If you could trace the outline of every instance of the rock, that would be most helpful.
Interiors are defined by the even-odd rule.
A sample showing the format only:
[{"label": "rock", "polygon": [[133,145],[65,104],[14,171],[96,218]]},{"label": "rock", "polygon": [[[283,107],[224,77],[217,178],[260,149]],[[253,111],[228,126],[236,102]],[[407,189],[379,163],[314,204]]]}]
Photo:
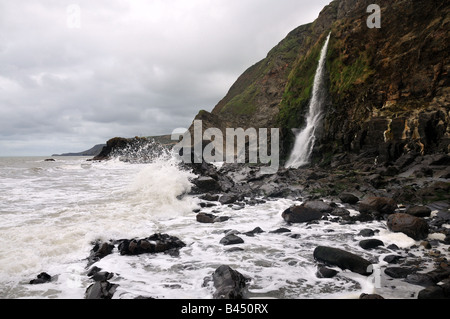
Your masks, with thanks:
[{"label": "rock", "polygon": [[342,203],[355,204],[359,201],[359,198],[356,196],[350,193],[342,193],[339,195],[339,199],[340,199]]},{"label": "rock", "polygon": [[285,210],[282,214],[283,219],[287,222],[290,223],[303,223],[321,219],[323,215],[321,211],[303,206],[294,206]]},{"label": "rock", "polygon": [[292,231],[286,228],[279,228],[273,231],[268,232],[271,233],[278,234],[283,233],[289,233]]},{"label": "rock", "polygon": [[384,246],[384,244],[381,240],[373,239],[366,239],[368,240],[363,240],[359,242],[359,246],[366,250],[375,248],[380,246]]},{"label": "rock", "polygon": [[104,242],[96,242],[88,258],[88,267],[94,263],[105,257],[110,254],[111,254],[115,246],[113,244]]},{"label": "rock", "polygon": [[405,213],[409,214],[416,217],[429,217],[431,214],[431,209],[425,206],[412,206],[408,208]]},{"label": "rock", "polygon": [[231,204],[237,201],[240,198],[237,195],[233,194],[225,194],[219,198],[219,201],[222,205]]},{"label": "rock", "polygon": [[435,283],[432,279],[431,277],[426,274],[412,273],[414,274],[411,274],[407,275],[406,279],[405,279],[408,283],[421,286],[427,287],[435,285]]},{"label": "rock", "polygon": [[439,154],[434,157],[430,163],[431,166],[450,166],[450,155],[446,154]]},{"label": "rock", "polygon": [[198,213],[196,217],[197,222],[204,223],[214,223],[216,218],[218,218],[215,215],[206,213]]},{"label": "rock", "polygon": [[226,246],[229,245],[241,244],[244,243],[244,240],[240,237],[236,235],[232,234],[228,234],[228,235],[221,239],[220,242],[222,244]]},{"label": "rock", "polygon": [[324,263],[337,266],[342,269],[347,269],[353,272],[366,276],[370,275],[369,268],[372,264],[371,262],[359,256],[349,252],[340,249],[322,246],[318,246],[314,251],[313,255],[315,259]]},{"label": "rock", "polygon": [[389,276],[393,278],[405,278],[409,275],[415,272],[415,270],[410,268],[396,267],[387,267],[384,272]]},{"label": "rock", "polygon": [[213,274],[213,280],[214,286],[216,290],[213,295],[213,299],[242,299],[246,298],[247,290],[247,283],[248,279],[239,272],[234,270],[230,266],[223,265],[218,267]]},{"label": "rock", "polygon": [[110,279],[114,276],[114,273],[105,272],[101,272],[101,271],[99,272],[95,272],[97,273],[93,274],[92,279],[97,282],[100,281],[106,281]]},{"label": "rock", "polygon": [[404,258],[404,257],[397,255],[389,255],[387,256],[383,259],[383,260],[388,263],[391,264],[396,264],[400,261],[399,260]]},{"label": "rock", "polygon": [[307,201],[300,205],[303,207],[313,210],[318,211],[323,214],[327,213],[331,213],[333,211],[333,207],[322,201],[317,200],[313,201]]},{"label": "rock", "polygon": [[218,201],[220,196],[217,194],[211,194],[207,193],[209,194],[205,194],[199,197],[200,199],[208,201]]},{"label": "rock", "polygon": [[415,240],[422,240],[428,237],[429,231],[429,227],[427,223],[424,219],[407,214],[401,213],[397,213],[389,216],[387,221],[387,225],[390,231],[395,232],[401,232],[414,239]]},{"label": "rock", "polygon": [[199,192],[204,193],[210,192],[213,191],[218,191],[221,189],[220,185],[217,180],[211,177],[207,176],[202,176],[198,178],[194,180],[193,179],[193,184],[197,187]]},{"label": "rock", "polygon": [[397,208],[397,203],[393,199],[384,197],[370,197],[365,199],[359,203],[359,209],[360,213],[365,214],[372,214],[377,216],[387,214],[393,214]]},{"label": "rock", "polygon": [[317,273],[316,271],[316,276],[319,278],[332,278],[337,275],[338,271],[331,269],[321,266],[323,267],[319,267]]},{"label": "rock", "polygon": [[243,233],[245,235],[252,237],[256,234],[259,234],[265,232],[259,227],[254,228],[252,231],[251,231]]},{"label": "rock", "polygon": [[29,284],[35,285],[38,284],[42,284],[50,282],[52,279],[52,278],[48,273],[44,272],[43,272],[38,275],[37,274],[37,279],[34,279],[29,282]]},{"label": "rock", "polygon": [[152,253],[150,254],[158,253],[167,252],[176,254],[180,249],[186,246],[186,244],[176,237],[170,236],[166,234],[155,234],[147,238],[136,240],[137,239],[129,240],[123,240],[119,245],[119,251],[121,255],[137,255],[147,253]]},{"label": "rock", "polygon": [[366,294],[364,293],[360,295],[359,299],[383,299],[385,298],[378,294]]},{"label": "rock", "polygon": [[371,229],[364,229],[360,231],[358,235],[364,237],[371,237],[375,235],[375,232]]},{"label": "rock", "polygon": [[86,289],[85,295],[85,299],[111,299],[113,296],[118,286],[107,281],[97,281]]},{"label": "rock", "polygon": [[450,296],[446,295],[444,289],[441,287],[436,285],[434,286],[430,286],[422,290],[418,293],[418,295],[417,299],[449,299],[450,297]]},{"label": "rock", "polygon": [[93,267],[88,271],[87,276],[90,277],[94,276],[97,273],[101,271],[101,268],[100,268],[96,266]]}]

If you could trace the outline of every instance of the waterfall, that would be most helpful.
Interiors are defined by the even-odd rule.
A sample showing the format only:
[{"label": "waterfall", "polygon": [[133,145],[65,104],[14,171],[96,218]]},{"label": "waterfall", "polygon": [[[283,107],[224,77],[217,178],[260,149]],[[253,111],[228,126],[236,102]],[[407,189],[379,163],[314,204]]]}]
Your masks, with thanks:
[{"label": "waterfall", "polygon": [[295,143],[293,149],[285,166],[288,167],[297,168],[308,163],[315,143],[315,132],[320,123],[323,116],[322,107],[325,101],[326,95],[324,84],[325,63],[328,44],[331,34],[330,32],[322,48],[318,65],[314,79],[312,95],[309,105],[309,109],[306,121],[306,127],[298,133],[296,135]]}]

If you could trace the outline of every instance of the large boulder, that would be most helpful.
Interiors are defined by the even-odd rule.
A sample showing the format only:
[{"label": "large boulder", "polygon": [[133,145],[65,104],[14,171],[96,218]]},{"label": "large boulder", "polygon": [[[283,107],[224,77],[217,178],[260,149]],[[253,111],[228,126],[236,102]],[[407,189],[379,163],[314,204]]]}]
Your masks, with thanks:
[{"label": "large boulder", "polygon": [[323,246],[318,246],[314,251],[314,258],[319,261],[331,265],[337,266],[343,270],[347,269],[353,272],[363,275],[367,276],[371,275],[370,267],[372,264],[371,262],[359,256],[341,249]]},{"label": "large boulder", "polygon": [[388,214],[393,214],[397,208],[397,203],[392,198],[382,197],[370,197],[363,200],[359,202],[359,209],[360,213],[365,214],[371,214],[377,216]]},{"label": "large boulder", "polygon": [[218,267],[213,274],[213,280],[214,286],[216,290],[213,295],[214,299],[245,299],[247,292],[247,283],[248,279],[237,271],[226,265],[221,265],[223,266]]},{"label": "large boulder", "polygon": [[403,213],[396,213],[388,217],[387,224],[389,230],[393,232],[400,232],[405,234],[415,240],[422,240],[428,237],[429,231],[429,227],[427,222],[422,218]]},{"label": "large boulder", "polygon": [[309,208],[303,205],[299,206],[296,205],[289,208],[285,210],[282,214],[282,216],[285,221],[289,223],[302,223],[309,222],[315,220],[319,220],[322,218],[323,214],[322,212],[318,210],[313,208]]}]

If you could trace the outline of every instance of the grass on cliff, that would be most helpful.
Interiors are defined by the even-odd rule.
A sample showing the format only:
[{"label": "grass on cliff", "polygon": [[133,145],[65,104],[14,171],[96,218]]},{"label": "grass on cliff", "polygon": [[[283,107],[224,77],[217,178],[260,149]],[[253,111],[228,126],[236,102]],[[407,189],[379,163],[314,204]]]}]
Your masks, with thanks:
[{"label": "grass on cliff", "polygon": [[288,82],[286,86],[283,98],[280,104],[280,110],[277,121],[281,128],[298,128],[302,126],[304,121],[304,117],[311,94],[315,75],[322,45],[321,41],[320,43],[316,43],[305,56],[302,56],[296,63],[288,78]]}]

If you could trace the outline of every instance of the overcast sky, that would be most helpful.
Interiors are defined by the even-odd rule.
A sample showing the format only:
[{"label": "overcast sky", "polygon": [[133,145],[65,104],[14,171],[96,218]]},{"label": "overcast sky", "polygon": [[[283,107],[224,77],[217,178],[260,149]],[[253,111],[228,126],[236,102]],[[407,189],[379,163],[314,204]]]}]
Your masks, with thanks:
[{"label": "overcast sky", "polygon": [[188,127],[200,109],[211,111],[237,78],[249,67],[259,61],[292,30],[300,25],[314,21],[321,9],[332,0],[99,0],[92,1],[34,0],[7,1],[0,0],[0,156],[49,155],[54,153],[79,152],[117,136],[128,137],[170,134],[175,128]]}]

